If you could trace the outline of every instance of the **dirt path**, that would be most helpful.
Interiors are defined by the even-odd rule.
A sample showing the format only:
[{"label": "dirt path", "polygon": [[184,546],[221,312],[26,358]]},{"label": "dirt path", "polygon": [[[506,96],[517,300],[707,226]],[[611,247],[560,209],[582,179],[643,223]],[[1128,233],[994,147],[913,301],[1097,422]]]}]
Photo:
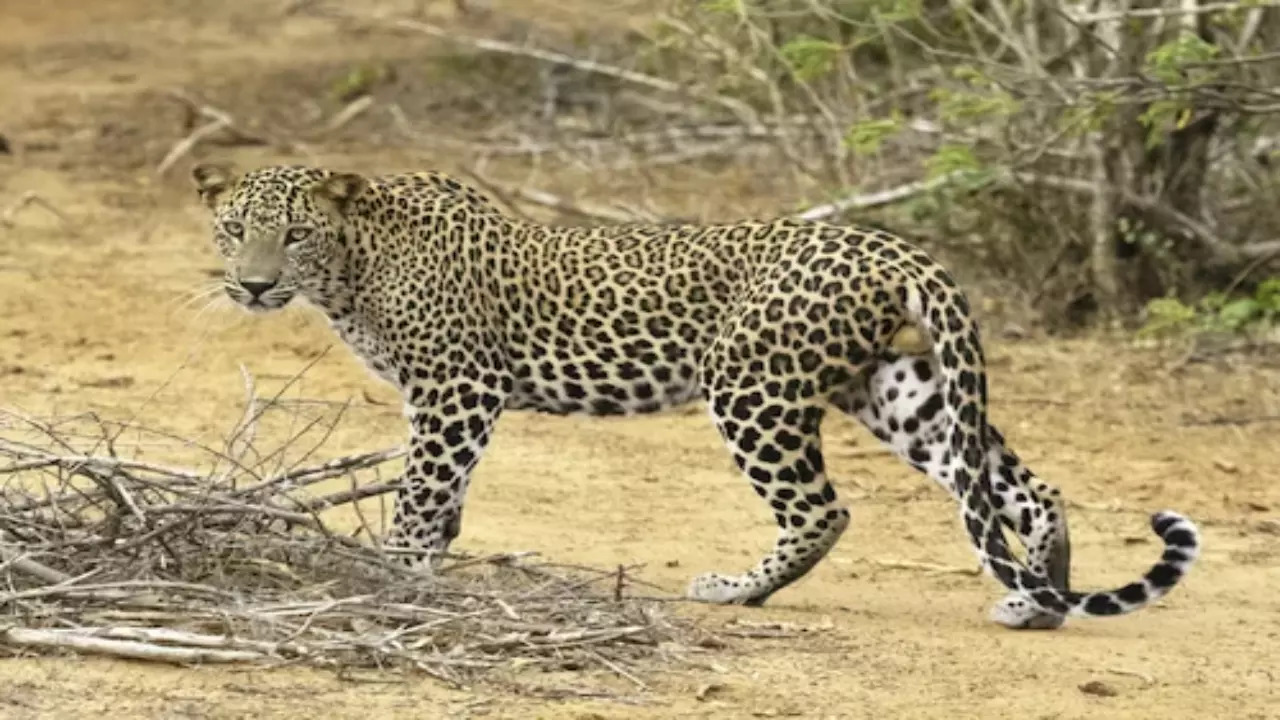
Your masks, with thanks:
[{"label": "dirt path", "polygon": [[[1036,470],[1063,487],[1071,501],[1077,584],[1116,585],[1144,570],[1160,551],[1146,530],[1146,513],[1168,506],[1191,514],[1205,530],[1205,557],[1185,585],[1153,610],[1113,621],[1076,622],[1056,633],[1010,633],[985,621],[986,608],[1000,595],[994,583],[966,575],[891,568],[894,560],[964,567],[971,558],[947,498],[906,467],[875,452],[870,436],[837,418],[826,429],[834,478],[853,508],[854,526],[826,563],[763,610],[679,607],[716,628],[734,619],[787,624],[791,638],[742,640],[700,659],[704,667],[653,676],[637,704],[521,698],[492,691],[453,692],[424,679],[394,684],[351,683],[321,672],[182,669],[78,658],[0,660],[0,718],[103,715],[159,717],[782,717],[1280,718],[1280,549],[1277,422],[1280,406],[1276,361],[1175,364],[1176,353],[1137,350],[1116,342],[996,343],[990,350],[995,420]],[[18,153],[0,156],[0,213],[33,191],[67,218],[30,205],[0,225],[0,403],[42,415],[97,411],[117,419],[138,414],[177,433],[215,438],[235,421],[242,392],[238,363],[244,362],[266,385],[292,374],[335,342],[317,319],[301,309],[262,319],[183,302],[218,268],[180,162],[169,176],[157,179],[152,170],[181,134],[181,108],[160,93],[175,86],[222,98],[265,122],[281,112],[272,99],[298,101],[350,63],[381,55],[410,58],[424,40],[334,29],[336,23],[302,15],[255,23],[247,2],[214,3],[119,1],[6,5],[0,16],[0,129]],[[475,478],[460,546],[471,551],[536,550],[556,559],[594,564],[645,563],[642,578],[674,591],[704,569],[744,569],[773,537],[768,514],[738,476],[700,409],[627,420],[560,419],[510,413]],[[401,441],[403,430],[394,398],[337,346],[308,373],[293,397],[354,403],[331,450],[371,449]],[[405,146],[379,126],[354,126],[311,158],[361,168],[452,167],[460,158]],[[725,198],[712,212],[767,211],[770,193],[726,169],[670,172],[670,206],[693,207],[684,190],[721,172]],[[288,156],[275,148],[224,150],[248,165]],[[635,179],[622,176],[591,186],[600,200]],[[614,2],[599,17],[625,23],[629,4]],[[1102,697],[1078,689],[1095,680],[1116,694]],[[558,23],[576,18],[559,3]]]}]

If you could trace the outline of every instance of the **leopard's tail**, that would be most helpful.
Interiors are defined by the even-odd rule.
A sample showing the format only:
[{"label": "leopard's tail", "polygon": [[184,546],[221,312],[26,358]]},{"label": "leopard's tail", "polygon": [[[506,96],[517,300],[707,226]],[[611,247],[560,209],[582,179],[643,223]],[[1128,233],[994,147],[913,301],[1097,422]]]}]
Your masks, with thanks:
[{"label": "leopard's tail", "polygon": [[930,333],[941,376],[944,406],[950,420],[949,468],[960,503],[961,518],[984,569],[1030,606],[1018,609],[1018,601],[1004,603],[1010,613],[1035,609],[1051,615],[1100,616],[1117,615],[1135,611],[1164,596],[1179,582],[1199,555],[1201,544],[1199,531],[1189,519],[1170,510],[1154,514],[1150,525],[1165,543],[1161,559],[1139,580],[1110,591],[1076,592],[1054,587],[1048,578],[1033,573],[1010,552],[991,500],[992,494],[985,440],[987,433],[987,386],[984,360],[977,328],[964,297],[946,271],[935,265],[916,277],[900,297],[905,301],[904,311]]}]

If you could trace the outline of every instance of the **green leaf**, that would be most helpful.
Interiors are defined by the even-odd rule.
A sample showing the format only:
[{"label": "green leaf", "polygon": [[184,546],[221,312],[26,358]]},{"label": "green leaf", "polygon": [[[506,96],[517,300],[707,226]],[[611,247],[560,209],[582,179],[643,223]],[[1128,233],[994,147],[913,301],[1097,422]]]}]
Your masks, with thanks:
[{"label": "green leaf", "polygon": [[951,69],[951,75],[955,79],[970,85],[986,87],[991,85],[991,80],[980,70],[975,66],[967,64],[961,64]]},{"label": "green leaf", "polygon": [[915,20],[920,18],[922,14],[921,0],[883,0],[876,3],[875,14],[879,20],[889,23],[897,23]]},{"label": "green leaf", "polygon": [[737,15],[745,14],[745,9],[742,5],[742,0],[703,0],[701,6],[703,10],[714,13],[732,14]]},{"label": "green leaf", "polygon": [[936,177],[952,173],[968,171],[977,172],[983,168],[969,145],[953,144],[943,144],[927,161],[929,178]]},{"label": "green leaf", "polygon": [[391,75],[391,67],[384,63],[371,62],[357,64],[350,67],[345,74],[335,79],[330,83],[329,92],[332,97],[338,101],[347,102],[359,97],[370,93],[374,87],[390,79]]},{"label": "green leaf", "polygon": [[893,117],[863,121],[851,126],[844,139],[845,143],[857,155],[865,155],[872,154],[879,150],[885,140],[901,130],[901,117],[895,113]]},{"label": "green leaf", "polygon": [[779,48],[782,58],[799,80],[806,81],[816,78],[830,71],[834,66],[837,58],[842,49],[840,45],[831,41],[806,35],[802,35],[788,41]]},{"label": "green leaf", "polygon": [[1280,312],[1280,277],[1276,276],[1272,276],[1261,282],[1255,290],[1254,297],[1262,308],[1267,311],[1274,312]]},{"label": "green leaf", "polygon": [[1177,38],[1158,46],[1147,53],[1144,64],[1145,72],[1168,84],[1182,84],[1188,80],[1186,64],[1201,63],[1214,59],[1220,51],[1219,47],[1203,39],[1195,33],[1184,31]]},{"label": "green leaf", "polygon": [[1166,130],[1176,124],[1176,118],[1184,109],[1181,104],[1171,100],[1156,100],[1151,103],[1137,119],[1148,129],[1145,143],[1146,149],[1153,149],[1159,146],[1164,142]]},{"label": "green leaf", "polygon": [[963,84],[958,88],[937,87],[930,92],[930,98],[939,105],[939,109],[944,119],[958,121],[989,119],[1013,115],[1021,109],[1022,104],[1006,91],[998,86],[979,69],[971,65],[959,65],[950,71],[951,76]]},{"label": "green leaf", "polygon": [[1216,312],[1226,305],[1228,298],[1223,292],[1215,291],[1207,294],[1200,300],[1200,307],[1208,312]]},{"label": "green leaf", "polygon": [[1239,330],[1257,317],[1261,312],[1261,305],[1254,298],[1243,298],[1229,302],[1218,311],[1217,316],[1224,326],[1232,330]]},{"label": "green leaf", "polygon": [[1154,299],[1148,302],[1145,309],[1147,318],[1143,326],[1137,333],[1139,337],[1175,335],[1189,330],[1197,323],[1198,315],[1196,309],[1185,304],[1175,298],[1168,297]]}]

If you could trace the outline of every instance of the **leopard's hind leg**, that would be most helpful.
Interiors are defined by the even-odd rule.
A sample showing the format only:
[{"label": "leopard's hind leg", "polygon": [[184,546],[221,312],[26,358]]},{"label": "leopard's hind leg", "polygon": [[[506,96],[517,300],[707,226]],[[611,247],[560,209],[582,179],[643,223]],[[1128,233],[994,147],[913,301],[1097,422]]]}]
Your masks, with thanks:
[{"label": "leopard's hind leg", "polygon": [[760,321],[761,313],[747,311],[730,321],[702,359],[701,383],[713,420],[737,465],[772,511],[779,530],[772,550],[751,569],[741,574],[707,573],[694,579],[688,589],[688,597],[710,603],[762,605],[771,595],[805,575],[832,549],[851,521],[848,509],[840,502],[825,469],[820,431],[832,385],[847,385],[852,375],[839,366],[826,365],[818,353],[790,351],[784,334]]},{"label": "leopard's hind leg", "polygon": [[688,596],[701,601],[729,604],[761,605],[773,594],[806,574],[831,550],[850,522],[849,510],[837,501],[836,491],[826,475],[818,429],[825,411],[819,404],[796,404],[766,390],[741,393],[728,390],[710,394],[714,422],[728,445],[739,469],[746,475],[756,493],[770,505],[779,529],[773,550],[752,569],[741,575],[708,573],[695,578],[689,587]]}]

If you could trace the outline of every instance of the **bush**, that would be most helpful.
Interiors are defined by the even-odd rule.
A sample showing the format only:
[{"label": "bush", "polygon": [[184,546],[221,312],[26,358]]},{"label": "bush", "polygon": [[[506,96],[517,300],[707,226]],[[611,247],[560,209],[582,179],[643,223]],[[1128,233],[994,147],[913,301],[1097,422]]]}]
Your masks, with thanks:
[{"label": "bush", "polygon": [[[1178,5],[1153,2],[1070,4],[948,0],[707,0],[674,4],[644,61],[650,71],[740,101],[753,115],[745,121],[799,128],[779,140],[796,176],[833,196],[904,187],[890,202],[844,203],[875,215],[869,218],[933,237],[949,255],[961,254],[1021,288],[1050,319],[1078,322],[1107,317],[1138,318],[1149,300],[1207,309],[1208,293],[1234,282],[1255,301],[1268,285],[1253,278],[1280,253],[1280,211],[1270,149],[1280,105],[1271,89],[1280,83],[1280,67],[1265,50],[1280,43],[1280,11],[1269,3]],[[1241,300],[1221,303],[1210,315],[1243,313]],[[1269,321],[1273,315],[1259,310],[1246,315]]]}]

